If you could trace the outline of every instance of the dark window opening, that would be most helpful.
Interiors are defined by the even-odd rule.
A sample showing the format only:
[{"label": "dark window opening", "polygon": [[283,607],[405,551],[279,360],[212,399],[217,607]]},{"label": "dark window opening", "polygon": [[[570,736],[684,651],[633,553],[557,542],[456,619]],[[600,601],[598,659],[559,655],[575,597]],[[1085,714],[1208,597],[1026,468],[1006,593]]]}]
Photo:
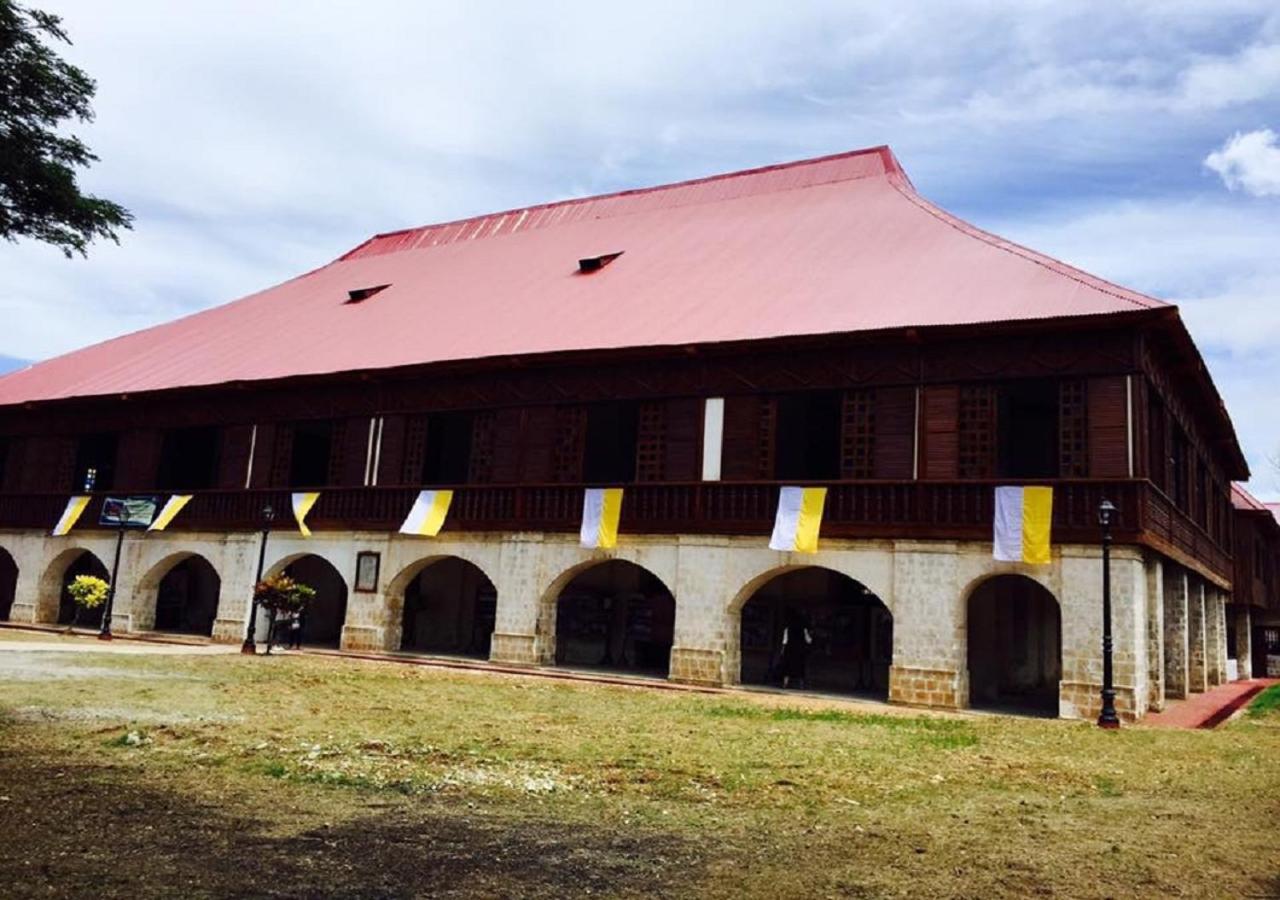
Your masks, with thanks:
[{"label": "dark window opening", "polygon": [[3,490],[6,480],[11,440],[7,437],[0,437],[0,490]]},{"label": "dark window opening", "polygon": [[583,476],[586,482],[593,484],[620,484],[634,482],[636,467],[636,455],[638,408],[635,402],[611,402],[588,407],[583,470]]},{"label": "dark window opening", "polygon": [[297,423],[294,427],[290,471],[290,487],[322,487],[328,483],[333,440],[333,423],[328,421]]},{"label": "dark window opening", "polygon": [[842,400],[840,393],[823,391],[792,394],[778,397],[776,403],[776,436],[775,478],[782,480],[834,480],[840,477],[840,427]]},{"label": "dark window opening", "polygon": [[161,490],[208,489],[213,487],[216,479],[219,433],[216,427],[193,427],[167,431],[163,438],[157,484]]},{"label": "dark window opening", "polygon": [[1001,385],[999,389],[997,417],[998,475],[1007,478],[1051,478],[1059,475],[1059,390],[1056,381],[1038,380]]},{"label": "dark window opening", "polygon": [[81,436],[77,446],[72,490],[109,490],[113,488],[117,454],[118,436],[112,432]]},{"label": "dark window opening", "polygon": [[474,416],[469,412],[449,412],[429,415],[427,420],[426,441],[422,473],[422,483],[427,485],[448,484],[465,484],[468,480],[470,464]]}]

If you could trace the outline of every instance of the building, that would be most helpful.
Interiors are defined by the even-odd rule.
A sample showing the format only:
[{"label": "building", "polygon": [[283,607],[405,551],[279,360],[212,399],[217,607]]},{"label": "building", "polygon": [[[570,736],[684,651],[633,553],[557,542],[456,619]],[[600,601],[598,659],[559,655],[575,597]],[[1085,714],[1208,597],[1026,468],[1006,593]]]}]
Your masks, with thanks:
[{"label": "building", "polygon": [[1236,669],[1240,677],[1280,677],[1280,595],[1277,574],[1280,563],[1280,523],[1276,520],[1277,504],[1263,504],[1240,485],[1233,485],[1234,530],[1232,603],[1228,607],[1228,657],[1236,661]]},{"label": "building", "polygon": [[[784,619],[803,612],[815,637],[808,670],[811,686],[942,707],[988,706],[1093,717],[1101,679],[1100,501],[1118,506],[1113,567],[1117,705],[1128,719],[1226,678],[1233,563],[1231,482],[1248,474],[1230,419],[1176,309],[974,228],[923,199],[885,147],[670,185],[556,203],[375,236],[325,267],[227,305],[76,352],[0,378],[0,434],[4,434],[0,534],[7,572],[0,612],[16,621],[54,622],[65,615],[64,583],[109,562],[115,535],[94,525],[97,497],[130,492],[195,494],[167,531],[126,538],[113,623],[115,630],[182,629],[242,640],[266,505],[279,512],[267,548],[267,571],[289,571],[320,590],[306,639],[351,648],[466,653],[527,665],[603,665],[714,685],[773,680]],[[1038,567],[992,560],[993,487],[1004,483],[1054,486],[1052,564]],[[776,553],[767,546],[781,484],[829,486],[818,554]],[[577,541],[585,486],[626,486],[617,549],[584,550]],[[456,488],[445,530],[434,540],[396,534],[422,486]],[[96,504],[67,537],[47,533],[92,469]],[[288,518],[291,488],[321,490],[305,539]]]}]

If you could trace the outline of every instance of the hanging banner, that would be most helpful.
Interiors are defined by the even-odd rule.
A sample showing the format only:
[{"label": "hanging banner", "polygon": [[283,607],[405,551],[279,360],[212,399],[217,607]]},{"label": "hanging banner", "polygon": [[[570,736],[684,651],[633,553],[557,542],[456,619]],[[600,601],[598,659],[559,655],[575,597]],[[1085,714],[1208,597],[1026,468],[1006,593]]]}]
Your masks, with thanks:
[{"label": "hanging banner", "polygon": [[148,528],[156,516],[159,498],[151,495],[140,495],[142,496],[108,497],[104,499],[99,519],[100,525],[116,528]]},{"label": "hanging banner", "polygon": [[320,496],[320,492],[298,492],[291,495],[292,508],[300,531],[304,537],[311,537],[311,532],[305,523],[305,518]]},{"label": "hanging banner", "polygon": [[781,487],[775,523],[769,546],[773,550],[812,553],[817,552],[818,538],[824,508],[827,489],[822,487]]},{"label": "hanging banner", "polygon": [[149,527],[147,531],[163,531],[192,498],[192,495],[173,495],[166,502],[164,506]]},{"label": "hanging banner", "polygon": [[995,560],[1043,565],[1051,562],[1052,487],[1044,486],[1024,487],[1018,486],[995,487],[993,554]]},{"label": "hanging banner", "polygon": [[91,496],[72,496],[69,500],[65,509],[54,528],[52,532],[52,536],[65,536],[76,523],[89,503]]},{"label": "hanging banner", "polygon": [[585,490],[582,524],[580,534],[581,545],[586,548],[608,549],[616,546],[623,492],[622,488],[594,488]]},{"label": "hanging banner", "polygon": [[453,490],[423,490],[418,495],[411,510],[399,530],[403,534],[434,537],[439,534],[449,510],[453,496]]}]

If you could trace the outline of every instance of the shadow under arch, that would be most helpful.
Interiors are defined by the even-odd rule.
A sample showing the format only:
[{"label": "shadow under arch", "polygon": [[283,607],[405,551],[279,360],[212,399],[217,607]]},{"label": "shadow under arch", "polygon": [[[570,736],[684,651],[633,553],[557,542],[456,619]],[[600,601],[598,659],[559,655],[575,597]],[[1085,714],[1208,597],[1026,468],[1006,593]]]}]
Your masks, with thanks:
[{"label": "shadow under arch", "polygon": [[15,599],[17,582],[19,572],[16,562],[7,549],[0,547],[0,621],[7,621],[11,618],[13,603]]},{"label": "shadow under arch", "polygon": [[[348,602],[348,587],[338,568],[323,555],[296,552],[274,562],[264,573],[264,578],[283,574],[314,589],[317,593],[302,615],[302,627],[301,642],[308,645],[334,647],[340,646]],[[279,637],[282,642],[288,638],[283,632]]]},{"label": "shadow under arch", "polygon": [[882,599],[863,584],[847,574],[823,566],[793,565],[770,570],[749,581],[729,605],[730,621],[737,625],[731,649],[738,651],[736,679],[745,684],[799,686],[820,691],[887,699],[893,644],[893,615]]},{"label": "shadow under arch", "polygon": [[470,559],[450,554],[439,554],[418,560],[405,567],[387,584],[386,595],[393,610],[400,604],[400,634],[397,648],[403,651],[488,658],[496,617],[497,592],[493,582],[479,565]]},{"label": "shadow under arch", "polygon": [[103,606],[91,610],[79,611],[67,588],[73,579],[80,575],[91,575],[108,581],[110,574],[104,563],[91,551],[82,547],[66,548],[55,556],[46,567],[41,578],[37,601],[37,622],[52,623],[63,625],[76,624],[87,627],[99,627],[102,620]]},{"label": "shadow under arch", "polygon": [[168,555],[152,566],[138,584],[137,597],[153,600],[153,606],[139,613],[140,624],[156,631],[211,636],[220,601],[221,577],[215,568],[203,555],[190,551],[179,551]]},{"label": "shadow under arch", "polygon": [[969,707],[1048,717],[1059,716],[1059,698],[1062,667],[1061,652],[1061,611],[1056,597],[1040,582],[1024,574],[1004,573],[984,578],[972,586],[965,603]]},{"label": "shadow under arch", "polygon": [[554,580],[541,600],[538,629],[543,638],[539,660],[546,664],[666,676],[669,670],[671,648],[674,642],[675,597],[659,577],[637,563],[619,559],[591,560],[569,568]]}]

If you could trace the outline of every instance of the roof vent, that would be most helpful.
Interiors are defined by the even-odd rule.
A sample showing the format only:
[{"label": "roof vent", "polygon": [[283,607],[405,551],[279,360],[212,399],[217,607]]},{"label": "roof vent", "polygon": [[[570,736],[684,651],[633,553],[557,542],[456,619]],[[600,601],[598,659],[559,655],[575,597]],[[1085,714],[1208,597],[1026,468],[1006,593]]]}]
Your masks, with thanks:
[{"label": "roof vent", "polygon": [[583,258],[579,260],[579,272],[583,274],[588,274],[599,270],[606,266],[621,255],[623,251],[609,253],[596,256]]},{"label": "roof vent", "polygon": [[347,305],[357,304],[366,300],[390,286],[389,284],[383,284],[374,286],[349,290],[348,295],[348,299],[343,303]]}]

